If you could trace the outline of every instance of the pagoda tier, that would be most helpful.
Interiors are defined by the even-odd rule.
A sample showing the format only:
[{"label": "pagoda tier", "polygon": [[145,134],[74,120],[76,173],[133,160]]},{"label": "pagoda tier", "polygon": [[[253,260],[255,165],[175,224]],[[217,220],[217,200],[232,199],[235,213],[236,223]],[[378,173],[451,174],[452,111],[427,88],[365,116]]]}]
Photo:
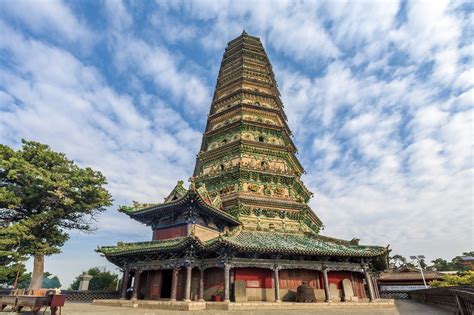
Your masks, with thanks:
[{"label": "pagoda tier", "polygon": [[223,57],[207,124],[194,173],[196,184],[205,184],[212,197],[219,195],[223,203],[223,210],[239,218],[246,228],[282,231],[318,232],[323,224],[307,204],[312,194],[305,186],[299,177],[305,172],[296,156],[297,151],[292,139],[291,132],[286,122],[286,117],[270,61],[259,39],[245,33],[229,43]]}]

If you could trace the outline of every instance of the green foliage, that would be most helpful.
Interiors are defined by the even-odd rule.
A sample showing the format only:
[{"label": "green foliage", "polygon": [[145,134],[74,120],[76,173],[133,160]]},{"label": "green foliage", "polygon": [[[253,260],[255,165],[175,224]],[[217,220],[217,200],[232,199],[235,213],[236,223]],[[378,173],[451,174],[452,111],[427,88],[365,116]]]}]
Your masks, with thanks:
[{"label": "green foliage", "polygon": [[[62,285],[59,279],[55,274],[54,277],[51,273],[47,272],[45,272],[42,284],[42,288],[60,288]],[[26,289],[29,287],[31,280],[31,273],[24,273],[19,279],[17,287],[21,289]]]},{"label": "green foliage", "polygon": [[441,258],[438,258],[432,261],[433,265],[432,264],[431,269],[438,271],[465,271],[470,270],[468,266],[464,265],[463,261],[462,256],[474,256],[474,252],[472,251],[470,252],[464,252],[461,256],[457,256],[455,257],[449,262]]},{"label": "green foliage", "polygon": [[[460,256],[456,256],[450,261],[440,258],[431,261],[432,265],[428,266],[422,258],[420,261],[420,263],[423,270],[438,271],[466,271],[470,269],[470,267],[465,265],[462,256],[467,256],[471,256],[474,257],[474,252],[472,251],[470,252],[465,252]],[[391,269],[395,269],[404,266],[415,268],[419,268],[418,264],[409,263],[406,258],[398,254],[393,256],[389,257]]]},{"label": "green foliage", "polygon": [[448,274],[443,276],[441,280],[437,280],[430,282],[430,287],[445,287],[463,285],[474,285],[474,271],[464,271],[466,272],[461,272],[456,275],[452,275]]},{"label": "green foliage", "polygon": [[407,262],[407,260],[404,256],[396,254],[397,255],[391,256],[389,258],[389,264],[393,270],[404,266],[412,268],[417,268],[413,263],[409,262]]},{"label": "green foliage", "polygon": [[43,283],[42,287],[45,288],[60,288],[61,286],[61,282],[60,282],[58,277],[56,276],[52,276],[54,277],[46,277],[43,279]]},{"label": "green foliage", "polygon": [[0,256],[4,261],[4,265],[11,267],[13,263],[22,259],[26,256],[50,255],[60,252],[60,248],[69,238],[67,231],[73,229],[89,232],[93,230],[92,222],[97,214],[104,211],[106,207],[111,205],[111,196],[103,186],[106,185],[106,179],[101,173],[90,168],[80,168],[63,154],[51,150],[49,146],[37,142],[22,140],[22,148],[16,151],[6,145],[0,145],[0,228]]},{"label": "green foliage", "polygon": [[[93,267],[86,271],[84,271],[92,277],[89,284],[89,290],[94,291],[106,290],[109,291],[115,291],[116,289],[118,279],[118,275],[106,270],[105,268]],[[81,274],[75,278],[69,289],[74,290],[78,290],[80,281]]]},{"label": "green foliage", "polygon": [[26,268],[23,262],[13,262],[5,263],[7,260],[0,256],[0,284],[6,284],[9,286],[14,284],[17,274],[19,275],[18,280],[20,282],[25,278],[26,272]]}]

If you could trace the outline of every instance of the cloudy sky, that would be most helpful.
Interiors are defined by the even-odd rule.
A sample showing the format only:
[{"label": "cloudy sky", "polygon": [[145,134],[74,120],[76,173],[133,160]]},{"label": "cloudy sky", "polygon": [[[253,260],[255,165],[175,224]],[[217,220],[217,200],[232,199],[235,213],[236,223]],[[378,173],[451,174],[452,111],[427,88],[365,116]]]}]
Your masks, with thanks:
[{"label": "cloudy sky", "polygon": [[473,3],[457,1],[382,1],[378,2],[242,1],[77,1],[68,3],[48,0],[26,1],[0,1],[0,142],[18,148],[21,138],[43,142],[65,153],[79,164],[100,170],[107,176],[115,204],[97,221],[98,231],[90,236],[73,232],[62,253],[46,258],[46,269],[58,274],[67,286],[75,275],[92,266],[114,267],[93,251],[99,245],[111,245],[119,241],[142,241],[151,239],[151,231],[116,211],[117,206],[136,200],[143,202],[161,202],[179,179],[186,180],[191,175],[203,132],[223,51],[227,43],[245,30],[261,39],[272,62],[301,162],[308,173],[302,178],[315,195],[310,204],[327,227],[322,234],[349,239],[356,236],[365,244],[390,245],[394,252],[406,255],[423,254],[432,259],[437,257],[450,258],[473,248],[473,112],[474,84],[472,26]]}]

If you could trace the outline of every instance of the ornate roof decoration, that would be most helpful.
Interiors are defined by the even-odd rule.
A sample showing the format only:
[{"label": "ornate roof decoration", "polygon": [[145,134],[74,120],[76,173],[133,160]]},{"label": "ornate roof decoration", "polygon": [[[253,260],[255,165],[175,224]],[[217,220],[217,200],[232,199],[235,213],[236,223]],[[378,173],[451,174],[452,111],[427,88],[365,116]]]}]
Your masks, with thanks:
[{"label": "ornate roof decoration", "polygon": [[380,246],[367,246],[344,244],[337,242],[330,242],[327,238],[323,238],[317,235],[268,232],[241,230],[237,229],[237,233],[222,234],[218,237],[202,243],[196,236],[190,236],[158,241],[131,243],[118,243],[117,246],[107,246],[98,248],[97,251],[107,255],[124,255],[148,252],[156,252],[168,250],[177,250],[193,243],[199,250],[216,251],[222,247],[230,247],[234,249],[238,252],[249,253],[292,254],[300,255],[350,257],[382,257],[388,253],[388,249]]},{"label": "ornate roof decoration", "polygon": [[184,182],[181,180],[180,179],[177,183],[177,184],[175,187],[167,197],[166,197],[164,202],[167,203],[177,199],[179,199],[181,198],[186,194],[187,190],[188,189],[184,188]]},{"label": "ornate roof decoration", "polygon": [[124,213],[131,217],[131,218],[148,225],[152,225],[154,221],[154,215],[160,213],[165,213],[173,209],[185,209],[187,205],[196,205],[197,211],[202,211],[209,215],[214,216],[231,224],[232,225],[236,225],[240,224],[239,220],[227,213],[221,210],[222,202],[219,196],[211,198],[204,185],[196,189],[193,181],[191,181],[190,188],[186,190],[183,186],[183,182],[181,180],[170,195],[166,198],[164,203],[153,205],[146,207],[131,207],[123,206],[119,208],[119,211]]}]

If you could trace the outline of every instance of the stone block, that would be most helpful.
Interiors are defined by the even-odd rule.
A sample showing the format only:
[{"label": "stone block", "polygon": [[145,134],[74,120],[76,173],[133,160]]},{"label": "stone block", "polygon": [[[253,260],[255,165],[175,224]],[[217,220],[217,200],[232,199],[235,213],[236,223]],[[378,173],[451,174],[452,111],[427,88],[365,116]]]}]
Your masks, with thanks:
[{"label": "stone block", "polygon": [[332,283],[329,285],[330,299],[334,302],[339,302],[340,300],[340,294],[336,284]]},{"label": "stone block", "polygon": [[235,302],[246,302],[248,301],[246,289],[246,281],[244,280],[236,280],[234,284],[234,292]]},{"label": "stone block", "polygon": [[354,296],[354,293],[351,280],[347,279],[344,279],[342,282],[343,294],[344,301],[351,301]]}]

